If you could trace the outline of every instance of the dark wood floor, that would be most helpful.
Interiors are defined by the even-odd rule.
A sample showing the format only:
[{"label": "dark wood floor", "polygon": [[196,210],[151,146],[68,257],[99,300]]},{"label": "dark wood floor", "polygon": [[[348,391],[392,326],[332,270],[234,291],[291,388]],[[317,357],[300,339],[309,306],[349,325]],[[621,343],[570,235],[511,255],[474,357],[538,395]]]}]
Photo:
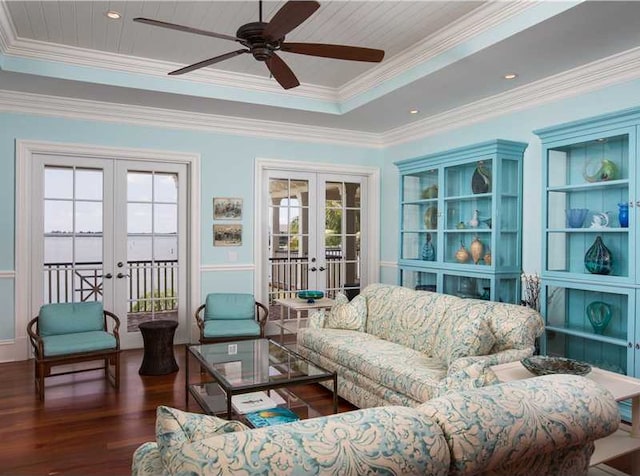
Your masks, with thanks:
[{"label": "dark wood floor", "polygon": [[[113,475],[130,474],[132,452],[143,442],[155,440],[154,428],[156,407],[163,404],[185,410],[184,372],[185,346],[176,346],[176,357],[181,370],[166,376],[139,376],[138,370],[142,360],[142,350],[122,351],[121,389],[118,393],[106,382],[101,371],[88,372],[46,379],[46,394],[44,403],[38,402],[34,390],[32,361],[0,364],[0,475]],[[318,384],[296,389],[297,394],[322,412],[331,413],[331,393]],[[339,411],[347,411],[355,408],[340,398]],[[200,412],[198,405],[190,398],[188,411]],[[193,376],[199,373],[193,362],[190,367]]]},{"label": "dark wood floor", "polygon": [[[45,403],[38,402],[34,390],[32,361],[0,364],[0,475],[130,475],[131,455],[141,443],[154,440],[155,409],[159,404],[185,409],[184,374],[185,346],[176,346],[176,357],[181,370],[166,376],[139,376],[138,371],[142,358],[142,350],[122,351],[121,390],[117,392],[107,384],[101,371],[89,372],[47,379]],[[317,384],[297,389],[298,394],[322,413],[330,414],[332,404],[330,392]],[[628,458],[621,458],[612,465],[628,473],[630,468]],[[356,408],[340,398],[338,411],[348,411]],[[188,411],[199,412],[199,407],[190,399]],[[193,361],[190,367],[191,375],[197,375],[198,371]]]}]

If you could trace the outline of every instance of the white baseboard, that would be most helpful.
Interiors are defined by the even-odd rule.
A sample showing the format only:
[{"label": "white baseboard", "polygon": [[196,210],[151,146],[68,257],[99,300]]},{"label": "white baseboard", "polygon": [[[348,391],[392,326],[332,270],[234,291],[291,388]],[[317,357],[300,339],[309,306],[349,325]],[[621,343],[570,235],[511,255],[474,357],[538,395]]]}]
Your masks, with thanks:
[{"label": "white baseboard", "polygon": [[0,362],[11,362],[25,360],[30,358],[27,339],[25,336],[14,340],[10,340],[0,341]]}]

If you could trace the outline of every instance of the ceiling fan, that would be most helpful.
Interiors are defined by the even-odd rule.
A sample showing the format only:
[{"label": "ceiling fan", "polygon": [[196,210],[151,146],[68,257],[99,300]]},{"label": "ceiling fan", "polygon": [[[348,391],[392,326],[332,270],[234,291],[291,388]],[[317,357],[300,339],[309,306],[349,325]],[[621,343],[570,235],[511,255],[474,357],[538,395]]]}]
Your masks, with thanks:
[{"label": "ceiling fan", "polygon": [[315,43],[293,43],[285,42],[285,36],[309,18],[321,5],[316,1],[288,1],[273,17],[270,22],[262,22],[262,0],[259,1],[259,21],[245,24],[239,27],[235,36],[227,35],[147,18],[134,18],[135,22],[237,42],[246,48],[233,51],[172,71],[168,75],[180,75],[250,52],[256,60],[263,61],[277,82],[285,89],[292,89],[300,84],[294,73],[276,52],[280,51],[336,59],[370,62],[381,62],[384,56],[383,50],[352,46]]}]

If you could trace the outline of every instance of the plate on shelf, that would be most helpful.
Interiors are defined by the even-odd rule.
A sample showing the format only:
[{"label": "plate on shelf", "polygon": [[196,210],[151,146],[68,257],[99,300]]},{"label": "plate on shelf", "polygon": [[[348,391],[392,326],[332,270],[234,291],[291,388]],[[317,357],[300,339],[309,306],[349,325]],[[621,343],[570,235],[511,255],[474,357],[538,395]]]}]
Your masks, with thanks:
[{"label": "plate on shelf", "polygon": [[296,296],[300,299],[307,301],[307,303],[314,303],[316,299],[321,299],[325,296],[323,291],[313,290],[306,290],[302,291],[299,291]]},{"label": "plate on shelf", "polygon": [[533,356],[520,361],[526,369],[537,376],[553,374],[561,374],[586,375],[592,370],[589,364],[575,360],[561,357],[539,356]]}]

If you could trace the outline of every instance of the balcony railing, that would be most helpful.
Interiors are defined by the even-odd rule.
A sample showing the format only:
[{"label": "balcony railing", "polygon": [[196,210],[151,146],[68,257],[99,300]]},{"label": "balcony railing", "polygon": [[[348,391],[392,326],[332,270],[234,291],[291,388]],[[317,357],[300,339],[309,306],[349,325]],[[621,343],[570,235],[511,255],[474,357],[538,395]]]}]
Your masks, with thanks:
[{"label": "balcony railing", "polygon": [[[174,294],[177,287],[177,260],[140,260],[127,262],[127,267],[122,272],[126,270],[128,283],[128,313],[148,313],[154,311],[168,311],[177,309],[177,299]],[[87,262],[83,263],[44,263],[44,299],[45,303],[60,302],[73,302],[96,301],[102,300],[104,279],[104,271],[102,262]]]}]

